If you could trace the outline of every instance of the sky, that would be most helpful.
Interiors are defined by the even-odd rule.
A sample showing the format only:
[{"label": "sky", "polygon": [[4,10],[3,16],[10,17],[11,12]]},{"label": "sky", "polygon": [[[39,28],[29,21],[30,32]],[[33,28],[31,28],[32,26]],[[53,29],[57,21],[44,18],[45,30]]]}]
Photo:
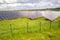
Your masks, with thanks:
[{"label": "sky", "polygon": [[0,10],[23,10],[36,9],[42,9],[51,8],[55,8],[60,7],[60,0],[0,0]]}]

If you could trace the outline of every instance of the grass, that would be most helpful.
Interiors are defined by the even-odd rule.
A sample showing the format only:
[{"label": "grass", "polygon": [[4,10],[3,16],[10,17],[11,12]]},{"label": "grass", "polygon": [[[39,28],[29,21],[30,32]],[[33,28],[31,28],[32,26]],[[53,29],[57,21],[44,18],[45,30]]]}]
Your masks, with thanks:
[{"label": "grass", "polygon": [[51,23],[48,19],[47,21],[46,18],[42,17],[40,18],[36,18],[38,19],[31,20],[27,18],[19,18],[10,20],[6,20],[0,21],[0,40],[60,40],[60,24],[59,26],[60,22],[59,21],[60,17],[55,20],[52,22]]}]

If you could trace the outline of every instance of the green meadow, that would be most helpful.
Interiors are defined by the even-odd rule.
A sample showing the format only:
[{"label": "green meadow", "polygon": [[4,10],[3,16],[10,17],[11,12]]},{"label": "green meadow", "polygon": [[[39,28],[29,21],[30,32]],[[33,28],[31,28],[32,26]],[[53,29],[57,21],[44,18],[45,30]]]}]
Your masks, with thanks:
[{"label": "green meadow", "polygon": [[9,20],[0,20],[0,40],[60,40],[60,17],[59,17],[53,21],[51,21],[43,17],[39,18],[38,18],[31,20],[33,19],[27,18],[20,18]]}]

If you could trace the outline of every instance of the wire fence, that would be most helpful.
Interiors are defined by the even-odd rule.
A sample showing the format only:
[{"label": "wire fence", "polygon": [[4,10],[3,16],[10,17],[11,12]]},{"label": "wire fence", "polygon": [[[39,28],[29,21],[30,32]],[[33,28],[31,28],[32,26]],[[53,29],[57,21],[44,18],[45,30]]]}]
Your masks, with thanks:
[{"label": "wire fence", "polygon": [[[19,29],[18,26],[16,24],[9,24],[10,25],[10,29],[12,34],[14,29],[13,25],[16,25],[17,30],[20,30],[21,29],[23,31],[24,30],[26,33],[29,33],[30,29],[32,32],[34,30],[36,31],[36,30],[40,32],[42,32],[42,30],[46,30],[49,29],[49,32],[51,29],[56,29],[60,27],[60,21],[56,23],[53,23],[53,22],[45,22],[45,23],[42,23],[42,22],[36,22],[36,24],[32,23],[32,25],[29,24],[29,22],[26,22],[25,25],[20,26],[21,24],[19,26]],[[39,24],[37,25],[37,24]],[[38,26],[38,25],[40,25]],[[36,25],[37,25],[37,26]],[[23,27],[22,26],[23,26]],[[35,27],[34,27],[35,26]]]},{"label": "wire fence", "polygon": [[[11,40],[13,40],[14,33],[15,34],[19,34],[17,33],[21,34],[34,33],[42,33],[47,31],[56,30],[59,28],[60,28],[60,21],[59,21],[56,23],[51,22],[50,20],[50,22],[46,21],[48,22],[45,22],[41,23],[43,22],[38,22],[32,23],[28,22],[19,24],[15,24],[11,23],[9,25],[9,31],[10,29],[9,33],[11,34],[9,34],[11,38]],[[2,40],[5,39],[0,37],[1,40]],[[1,28],[0,26],[0,30],[2,30],[3,30],[3,28],[1,29]],[[2,24],[0,24],[0,25],[4,25]],[[1,31],[0,33],[1,35]],[[23,24],[24,24],[24,25],[23,26]],[[5,28],[5,27],[4,26],[4,28]]]}]

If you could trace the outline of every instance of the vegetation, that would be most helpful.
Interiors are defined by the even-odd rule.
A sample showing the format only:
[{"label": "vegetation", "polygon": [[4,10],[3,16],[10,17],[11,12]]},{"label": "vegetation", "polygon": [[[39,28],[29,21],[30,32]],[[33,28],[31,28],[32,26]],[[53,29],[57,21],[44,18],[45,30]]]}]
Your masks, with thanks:
[{"label": "vegetation", "polygon": [[57,19],[52,22],[51,21],[46,19],[47,18],[42,17],[40,18],[36,18],[38,19],[31,20],[28,18],[19,18],[10,20],[6,20],[0,21],[0,40],[60,40],[60,25],[58,24],[60,24],[59,20],[60,22],[60,17],[57,18]]}]

